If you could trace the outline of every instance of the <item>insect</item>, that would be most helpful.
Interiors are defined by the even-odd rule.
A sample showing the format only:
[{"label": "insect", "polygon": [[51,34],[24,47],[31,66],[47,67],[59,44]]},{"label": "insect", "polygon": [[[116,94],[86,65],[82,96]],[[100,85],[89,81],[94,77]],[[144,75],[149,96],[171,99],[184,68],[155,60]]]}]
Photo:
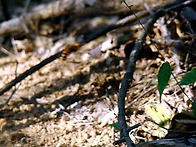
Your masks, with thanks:
[{"label": "insect", "polygon": [[72,52],[76,51],[77,50],[81,47],[81,45],[77,43],[73,44],[75,45],[70,45],[66,47],[63,51],[61,55],[61,59],[64,61],[68,55]]}]

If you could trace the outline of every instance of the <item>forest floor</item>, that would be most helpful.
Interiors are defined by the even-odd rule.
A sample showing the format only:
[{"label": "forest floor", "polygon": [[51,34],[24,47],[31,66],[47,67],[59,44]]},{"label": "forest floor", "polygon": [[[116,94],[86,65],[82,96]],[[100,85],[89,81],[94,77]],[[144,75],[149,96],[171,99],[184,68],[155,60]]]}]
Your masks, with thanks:
[{"label": "forest floor", "polygon": [[[134,41],[107,50],[97,51],[96,48],[105,41],[108,40],[108,34],[85,44],[77,51],[69,54],[65,61],[60,58],[50,63],[26,78],[16,85],[17,90],[13,95],[9,103],[0,109],[0,146],[54,146],[58,147],[69,146],[113,146],[113,142],[119,139],[120,133],[111,125],[117,122],[118,107],[117,106],[118,94],[121,83],[121,80],[126,72],[128,61],[126,50],[134,44]],[[146,43],[143,48],[136,63],[136,68],[133,76],[134,80],[127,92],[126,101],[126,117],[129,127],[141,122],[141,126],[131,132],[132,140],[136,143],[163,138],[168,132],[145,119],[147,116],[158,123],[165,122],[163,125],[167,128],[170,128],[172,117],[176,114],[184,111],[188,112],[192,110],[190,102],[182,92],[172,77],[171,80],[164,92],[161,103],[159,102],[159,94],[157,88],[157,77],[158,71],[163,62],[157,52],[153,45]],[[51,37],[41,36],[36,37],[37,49],[26,54],[24,50],[12,56],[2,56],[0,59],[0,87],[2,87],[10,81],[31,67],[37,64],[55,51],[49,50],[60,42],[69,42],[69,38],[54,41]],[[195,61],[185,63],[185,58],[187,54],[176,55],[171,49],[165,49],[159,44],[161,52],[172,67],[172,71],[179,81],[183,77],[185,73],[195,66]],[[14,90],[14,88],[0,96],[0,105],[4,104],[10,96]],[[190,97],[196,93],[195,85],[183,88]],[[159,31],[158,22],[151,33],[156,38],[162,38],[162,34]],[[141,26],[134,23],[133,27],[135,31],[131,39],[136,39]],[[95,21],[107,20],[106,17],[97,17]],[[116,21],[115,16],[111,21]],[[179,25],[175,22],[175,26]]]}]

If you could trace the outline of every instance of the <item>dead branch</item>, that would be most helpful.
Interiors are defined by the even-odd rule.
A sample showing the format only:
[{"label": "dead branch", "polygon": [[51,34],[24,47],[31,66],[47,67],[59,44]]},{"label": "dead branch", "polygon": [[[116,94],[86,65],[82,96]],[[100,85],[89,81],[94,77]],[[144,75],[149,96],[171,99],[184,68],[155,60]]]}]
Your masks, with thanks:
[{"label": "dead branch", "polygon": [[[58,58],[59,58],[62,52],[61,50],[60,52],[59,52],[44,60],[38,64],[32,67],[17,77],[6,85],[0,89],[0,95],[1,95],[5,92],[9,90],[15,85],[20,82],[28,76],[30,75],[44,66]],[[128,23],[135,21],[137,19],[133,16],[135,15],[131,15],[125,18],[120,20],[115,24],[110,25],[103,29],[99,30],[98,30],[93,33],[85,40],[79,43],[86,43],[100,36],[105,34],[110,31],[119,27],[121,27]],[[135,14],[137,14],[139,18],[145,16],[149,14],[149,12],[145,10],[137,13]],[[41,15],[42,11],[41,10],[39,11],[41,12],[37,11],[41,14],[37,16],[40,19],[46,18],[51,16],[49,14],[44,16]],[[12,20],[8,21],[12,26]],[[52,8],[49,3],[48,8]],[[1,27],[0,28],[0,35],[1,33]],[[13,30],[12,30],[13,32],[16,28]],[[55,13],[58,14],[59,12]],[[29,16],[30,18],[30,13]],[[20,18],[15,18],[18,19]],[[33,17],[33,14],[32,15]],[[1,26],[1,23],[0,25]]]},{"label": "dead branch", "polygon": [[14,18],[8,21],[6,21],[0,24],[0,35],[13,33],[16,32],[25,32],[27,27],[30,23],[31,22],[38,21],[41,19],[46,19],[52,16],[58,16],[64,14],[64,15],[68,15],[73,8],[73,1],[65,0],[60,0],[62,1],[57,1],[50,3],[47,5],[40,5],[32,10],[32,12],[26,14],[26,15],[19,17]]},{"label": "dead branch", "polygon": [[[118,21],[117,23],[105,26],[105,27],[92,33],[88,36],[87,36],[85,40],[80,40],[82,41],[78,42],[82,44],[88,42],[100,36],[104,35],[108,32],[113,30],[124,26],[129,23],[136,21],[136,19],[134,15],[132,14]],[[150,15],[148,14],[150,13],[146,10],[142,10],[144,11],[140,11],[136,13],[137,17],[140,18]],[[155,11],[159,8],[157,7],[152,10],[156,10]]]},{"label": "dead branch", "polygon": [[47,58],[38,64],[32,67],[20,75],[16,77],[16,78],[0,89],[0,95],[1,95],[5,92],[11,89],[12,87],[13,86],[20,82],[28,76],[30,75],[44,66],[53,61],[61,56],[62,52],[62,51],[59,52]]},{"label": "dead branch", "polygon": [[[118,141],[114,142],[114,144],[118,144],[120,140],[120,142],[126,142],[128,146],[133,146],[133,144],[129,136],[129,130],[126,123],[125,114],[125,99],[127,90],[129,87],[129,83],[131,83],[133,79],[133,73],[135,69],[136,63],[137,58],[140,51],[141,51],[142,45],[144,43],[145,39],[149,32],[153,27],[154,23],[161,17],[165,15],[166,13],[170,11],[181,7],[191,3],[196,1],[194,0],[187,0],[189,1],[183,0],[177,0],[174,2],[166,5],[155,13],[153,15],[148,21],[145,25],[143,30],[141,31],[137,41],[136,42],[130,54],[129,62],[126,73],[125,74],[121,82],[121,87],[119,91],[118,104],[119,112],[118,116],[118,120],[120,128],[120,138]],[[133,10],[129,7],[131,11]]]},{"label": "dead branch", "polygon": [[8,34],[12,34],[16,32],[20,33],[27,32],[28,32],[27,26],[28,26],[33,22],[39,22],[39,20],[47,19],[47,18],[60,16],[63,15],[87,16],[91,15],[110,14],[116,14],[128,11],[121,5],[119,0],[111,1],[112,0],[108,1],[97,0],[92,2],[84,1],[79,2],[72,0],[62,0],[58,1],[54,1],[48,4],[43,4],[36,7],[30,12],[20,17],[17,17],[12,19],[8,21],[6,21],[0,24],[0,35]]},{"label": "dead branch", "polygon": [[[22,33],[28,33],[28,26],[31,26],[33,23],[38,22],[41,20],[59,16],[63,15],[68,16],[72,15],[78,17],[90,16],[95,15],[107,15],[123,13],[127,13],[129,10],[127,9],[122,5],[120,0],[97,0],[91,1],[83,0],[79,1],[73,0],[61,0],[57,1],[54,1],[48,4],[43,4],[33,8],[31,12],[22,15],[22,16],[11,19],[0,24],[0,35],[4,35],[13,34],[11,35]],[[143,5],[140,4],[146,1],[145,0],[131,1],[129,0],[133,6],[134,4],[133,9],[138,11],[144,9]],[[149,14],[149,12],[145,11],[140,11],[142,12],[137,15],[139,16],[143,16]]]}]

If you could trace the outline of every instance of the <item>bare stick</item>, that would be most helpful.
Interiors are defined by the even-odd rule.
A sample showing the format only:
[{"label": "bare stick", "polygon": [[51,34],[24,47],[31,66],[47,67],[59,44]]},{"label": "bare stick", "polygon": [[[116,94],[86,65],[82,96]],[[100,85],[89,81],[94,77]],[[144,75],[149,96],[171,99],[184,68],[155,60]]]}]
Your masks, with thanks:
[{"label": "bare stick", "polygon": [[11,89],[11,87],[15,85],[24,79],[28,76],[30,75],[44,66],[49,63],[60,57],[62,53],[62,51],[59,52],[47,58],[38,64],[32,67],[20,75],[16,77],[16,78],[0,89],[0,95],[1,95],[5,92]]},{"label": "bare stick", "polygon": [[127,90],[129,87],[129,83],[132,82],[133,78],[133,73],[135,69],[135,66],[136,60],[140,51],[141,51],[142,45],[147,35],[147,34],[151,29],[153,25],[159,17],[163,16],[163,14],[164,14],[162,10],[157,11],[150,20],[146,23],[145,28],[145,32],[143,29],[141,32],[138,38],[138,40],[135,44],[130,55],[129,62],[126,73],[124,76],[124,77],[121,82],[121,87],[119,92],[118,103],[119,112],[118,117],[118,122],[119,122],[121,138],[125,138],[124,141],[126,141],[126,142],[128,146],[132,146],[133,144],[130,138],[129,139],[129,134],[125,118],[125,98]]},{"label": "bare stick", "polygon": [[[2,108],[9,103],[10,100],[19,87],[20,85],[17,87],[16,88],[16,84],[14,88],[14,89],[11,94],[7,100],[4,104],[0,106],[0,108]],[[16,61],[16,66],[15,73],[15,77],[17,77],[17,71],[18,65],[18,61]]]},{"label": "bare stick", "polygon": [[[33,73],[41,68],[47,64],[53,61],[59,57],[60,57],[61,53],[63,52],[61,51],[50,57],[44,60],[40,63],[38,65],[34,66],[20,75],[21,76],[15,77],[17,78],[13,80],[2,88],[0,90],[0,95],[1,95],[5,92],[11,89],[12,85],[13,86],[24,79],[29,75]],[[117,22],[117,24],[113,24],[108,26],[102,30],[99,30],[94,33],[90,36],[89,35],[88,39],[84,40],[81,42],[79,43],[86,43],[98,37],[107,33],[107,32],[119,27],[124,26],[126,24],[131,22],[135,20],[135,18],[131,15]],[[142,13],[138,12],[139,17],[142,17],[148,14],[148,12],[146,11],[142,11]]]}]

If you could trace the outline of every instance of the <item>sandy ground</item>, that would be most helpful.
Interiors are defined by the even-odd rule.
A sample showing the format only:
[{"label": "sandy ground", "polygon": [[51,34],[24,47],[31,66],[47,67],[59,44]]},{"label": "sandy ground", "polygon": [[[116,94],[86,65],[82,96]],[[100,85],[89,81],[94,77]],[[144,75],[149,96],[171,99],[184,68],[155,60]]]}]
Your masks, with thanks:
[{"label": "sandy ground", "polygon": [[[121,80],[125,74],[128,60],[125,56],[125,50],[127,43],[119,47],[102,52],[94,57],[90,56],[89,52],[101,42],[106,40],[108,36],[104,36],[83,46],[77,51],[69,55],[65,61],[58,59],[40,69],[16,85],[17,90],[13,95],[9,103],[0,109],[0,146],[11,146],[18,147],[31,146],[29,147],[50,146],[54,147],[83,146],[113,146],[113,142],[119,139],[120,134],[115,128],[110,125],[117,122],[117,118],[118,110],[117,106],[118,92]],[[164,92],[161,104],[159,101],[159,94],[157,88],[157,76],[159,68],[163,63],[158,55],[157,51],[154,51],[152,46],[145,45],[136,64],[136,68],[134,74],[134,80],[127,93],[126,102],[126,117],[129,127],[141,122],[141,126],[131,132],[132,140],[136,143],[158,139],[165,136],[168,133],[154,124],[146,120],[145,117],[149,117],[158,123],[165,122],[163,125],[168,128],[174,115],[179,112],[192,110],[190,103],[180,90],[172,78]],[[43,52],[40,48],[38,50],[25,54],[19,53],[13,56],[2,56],[0,59],[0,87],[2,87],[11,80],[31,67],[37,64],[50,54],[45,50]],[[176,56],[169,50],[165,50],[160,47],[160,51],[170,63],[174,73],[180,80],[185,73],[183,61],[180,61],[180,71],[176,62]],[[3,105],[13,92],[14,88],[0,96],[0,105]],[[188,89],[184,88],[187,93],[190,94],[195,92],[194,86]],[[50,40],[44,42],[42,37],[43,44],[52,47]],[[155,28],[154,33],[154,37],[161,36]],[[195,62],[190,65],[189,69],[194,66]],[[119,146],[126,146],[123,143]],[[41,54],[38,54],[40,49]],[[49,52],[52,52],[49,48]]]}]

